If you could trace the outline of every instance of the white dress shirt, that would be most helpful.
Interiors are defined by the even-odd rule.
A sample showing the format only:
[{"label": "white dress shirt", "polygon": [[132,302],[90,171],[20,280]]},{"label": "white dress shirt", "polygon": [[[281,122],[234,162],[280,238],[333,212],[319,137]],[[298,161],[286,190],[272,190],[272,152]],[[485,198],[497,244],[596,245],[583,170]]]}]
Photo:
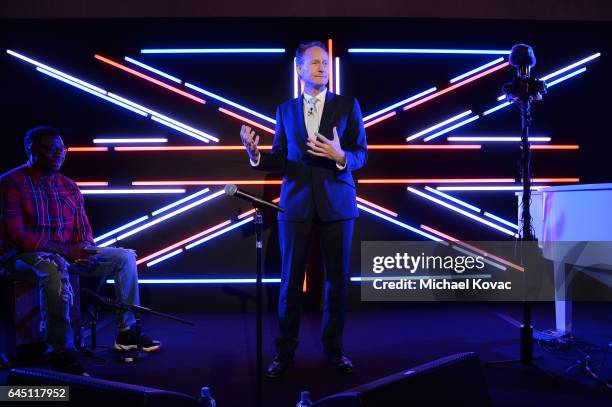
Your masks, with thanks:
[{"label": "white dress shirt", "polygon": [[[324,107],[327,90],[326,88],[316,96],[312,96],[304,92],[303,95],[303,102],[304,122],[306,127],[308,138],[311,142],[317,139],[315,134],[319,129]],[[256,160],[250,160],[250,164],[255,167],[259,165],[261,155],[259,155]],[[343,170],[346,166],[346,161],[343,166],[336,163],[338,169]]]},{"label": "white dress shirt", "polygon": [[304,120],[309,140],[313,141],[317,139],[315,133],[319,131],[320,124],[324,106],[327,90],[326,88],[316,96],[312,96],[304,92],[303,95],[303,104]]}]

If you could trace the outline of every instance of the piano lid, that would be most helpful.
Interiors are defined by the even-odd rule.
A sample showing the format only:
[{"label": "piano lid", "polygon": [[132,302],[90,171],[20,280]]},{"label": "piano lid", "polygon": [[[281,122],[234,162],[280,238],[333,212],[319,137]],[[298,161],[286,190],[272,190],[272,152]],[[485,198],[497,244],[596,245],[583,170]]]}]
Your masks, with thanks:
[{"label": "piano lid", "polygon": [[604,190],[612,190],[612,183],[601,183],[597,184],[582,184],[566,185],[549,187],[541,189],[540,191],[545,193],[556,192],[579,191]]}]

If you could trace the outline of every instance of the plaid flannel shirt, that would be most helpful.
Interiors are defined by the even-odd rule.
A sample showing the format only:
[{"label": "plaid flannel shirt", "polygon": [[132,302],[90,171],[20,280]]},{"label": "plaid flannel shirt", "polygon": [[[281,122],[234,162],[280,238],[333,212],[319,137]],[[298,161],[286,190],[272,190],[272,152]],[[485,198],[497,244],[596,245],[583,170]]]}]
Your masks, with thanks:
[{"label": "plaid flannel shirt", "polygon": [[87,242],[93,243],[92,231],[84,209],[84,201],[81,193],[75,182],[58,172],[46,174],[28,164],[24,164],[0,176],[0,256],[14,249],[21,251],[38,251],[49,241],[57,243],[68,244]]}]

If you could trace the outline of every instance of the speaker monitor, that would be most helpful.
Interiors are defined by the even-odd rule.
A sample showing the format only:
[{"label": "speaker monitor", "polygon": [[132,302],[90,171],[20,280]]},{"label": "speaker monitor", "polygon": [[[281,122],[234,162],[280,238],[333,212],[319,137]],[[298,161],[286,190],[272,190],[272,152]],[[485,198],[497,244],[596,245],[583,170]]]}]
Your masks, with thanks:
[{"label": "speaker monitor", "polygon": [[68,374],[42,369],[19,369],[15,368],[9,372],[8,385],[21,386],[69,386],[69,393],[70,405],[80,406],[95,405],[118,406],[129,405],[143,407],[160,407],[164,406],[181,407],[188,407],[201,406],[196,399],[184,394],[152,388],[82,376]]}]

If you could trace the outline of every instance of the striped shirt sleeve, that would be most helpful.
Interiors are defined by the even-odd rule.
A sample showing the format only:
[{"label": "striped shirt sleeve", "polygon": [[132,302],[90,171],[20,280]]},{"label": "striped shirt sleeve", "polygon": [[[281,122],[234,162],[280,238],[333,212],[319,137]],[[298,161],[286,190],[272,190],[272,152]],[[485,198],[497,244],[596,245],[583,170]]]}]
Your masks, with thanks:
[{"label": "striped shirt sleeve", "polygon": [[93,236],[92,229],[89,222],[85,211],[84,204],[84,199],[82,194],[80,190],[76,184],[74,184],[74,192],[76,195],[76,200],[77,204],[73,231],[71,240],[78,243],[83,242],[89,242],[93,245]]}]

